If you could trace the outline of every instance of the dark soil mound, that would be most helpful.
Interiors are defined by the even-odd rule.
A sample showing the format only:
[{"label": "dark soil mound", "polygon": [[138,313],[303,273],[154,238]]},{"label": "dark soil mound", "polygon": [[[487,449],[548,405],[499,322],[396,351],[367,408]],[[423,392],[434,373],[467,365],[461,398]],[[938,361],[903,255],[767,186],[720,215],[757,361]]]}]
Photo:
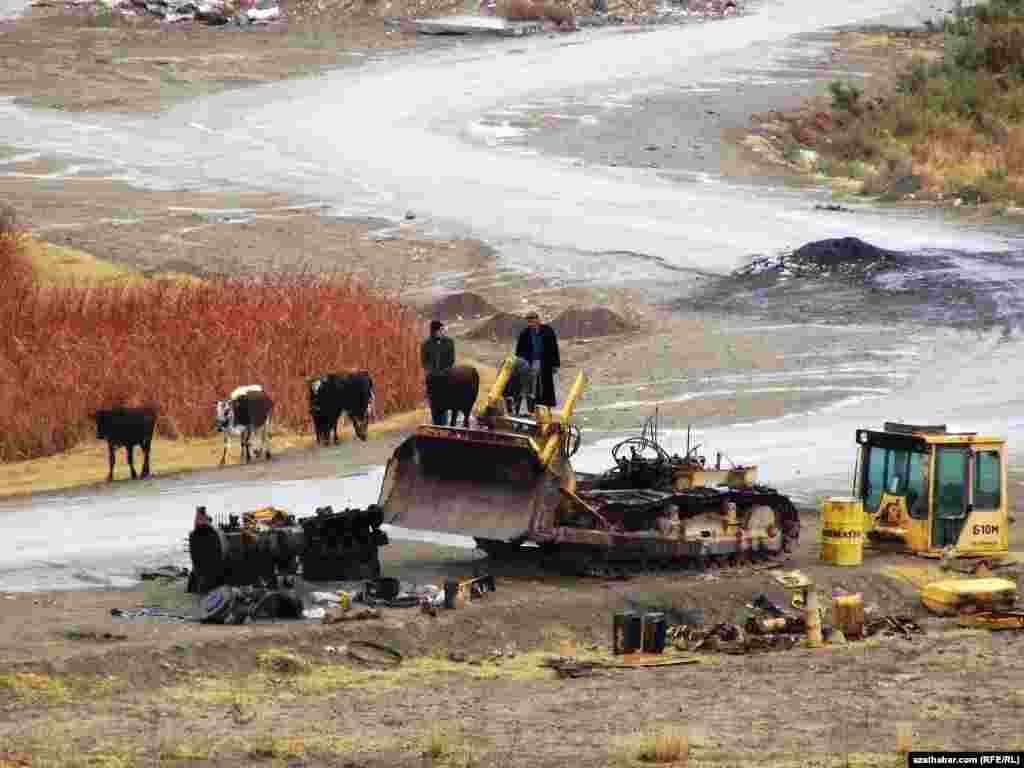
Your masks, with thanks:
[{"label": "dark soil mound", "polygon": [[527,325],[526,318],[503,312],[499,312],[470,331],[467,336],[474,339],[514,339]]},{"label": "dark soil mound", "polygon": [[463,319],[483,317],[494,314],[497,310],[482,297],[470,292],[461,292],[446,296],[433,303],[427,311],[431,319],[438,319],[446,322],[455,319]]},{"label": "dark soil mound", "polygon": [[596,307],[587,309],[574,307],[567,310],[557,317],[551,324],[557,335],[562,338],[595,337],[601,337],[625,333],[633,330],[633,326],[617,314],[603,307]]},{"label": "dark soil mound", "polygon": [[874,273],[897,268],[901,261],[899,253],[879,248],[854,237],[816,241],[806,244],[789,254],[759,258],[735,273],[740,276],[771,273],[795,277],[839,277],[864,279]]}]

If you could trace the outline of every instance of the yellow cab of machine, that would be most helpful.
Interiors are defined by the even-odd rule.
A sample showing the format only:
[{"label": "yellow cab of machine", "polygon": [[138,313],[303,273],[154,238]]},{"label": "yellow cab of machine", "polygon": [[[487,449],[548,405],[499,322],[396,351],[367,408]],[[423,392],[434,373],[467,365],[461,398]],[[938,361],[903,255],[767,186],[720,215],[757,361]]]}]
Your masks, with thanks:
[{"label": "yellow cab of machine", "polygon": [[870,543],[879,548],[890,548],[938,558],[951,549],[958,557],[1000,557],[1008,552],[1007,456],[1005,439],[973,433],[949,433],[944,426],[921,426],[886,422],[883,431],[861,429],[855,434],[859,447],[853,494],[863,500],[866,533]]}]

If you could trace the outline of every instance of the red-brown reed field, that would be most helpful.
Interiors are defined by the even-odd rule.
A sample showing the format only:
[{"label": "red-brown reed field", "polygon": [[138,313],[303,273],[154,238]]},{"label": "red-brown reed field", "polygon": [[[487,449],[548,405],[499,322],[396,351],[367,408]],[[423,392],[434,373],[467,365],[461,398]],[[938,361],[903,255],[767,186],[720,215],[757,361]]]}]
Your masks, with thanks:
[{"label": "red-brown reed field", "polygon": [[156,403],[161,411],[157,432],[168,437],[205,435],[212,432],[214,402],[239,385],[261,383],[275,401],[275,426],[302,430],[309,429],[305,377],[329,371],[369,370],[375,384],[378,416],[414,408],[422,398],[415,312],[365,285],[352,275],[279,273],[191,282],[168,280],[133,280],[115,284],[42,286],[23,254],[24,235],[0,212],[0,430],[0,461],[15,461],[58,453],[95,434],[91,413],[102,407]]}]

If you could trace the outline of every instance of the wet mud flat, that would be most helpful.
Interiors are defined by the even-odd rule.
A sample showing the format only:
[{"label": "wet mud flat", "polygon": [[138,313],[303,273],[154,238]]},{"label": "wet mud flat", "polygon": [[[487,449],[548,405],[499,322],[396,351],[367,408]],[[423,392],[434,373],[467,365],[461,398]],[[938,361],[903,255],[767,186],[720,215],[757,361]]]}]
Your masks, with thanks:
[{"label": "wet mud flat", "polygon": [[846,326],[861,323],[900,323],[910,327],[942,327],[981,331],[996,329],[1012,335],[1021,329],[1024,258],[1020,252],[960,252],[939,248],[913,252],[887,250],[855,238],[839,238],[806,245],[788,252],[759,256],[716,283],[702,295],[677,301],[676,308],[755,315],[785,322],[823,322]]},{"label": "wet mud flat", "polygon": [[[32,765],[87,765],[102,755],[141,764],[242,766],[302,760],[304,765],[448,765],[469,755],[471,765],[640,765],[638,734],[673,725],[689,731],[691,765],[741,764],[753,759],[775,765],[892,765],[897,759],[897,732],[909,732],[914,749],[1021,749],[1018,718],[1024,703],[1024,676],[1017,663],[1024,635],[958,629],[954,620],[932,618],[920,607],[912,584],[880,572],[887,566],[909,564],[898,556],[866,555],[864,567],[838,568],[817,562],[815,515],[805,515],[800,547],[784,567],[804,570],[826,594],[836,587],[859,592],[876,615],[908,615],[925,629],[924,636],[882,635],[850,644],[736,655],[720,650],[696,654],[698,662],[677,667],[600,672],[572,680],[543,667],[544,657],[596,654],[610,645],[612,612],[639,605],[703,615],[704,623],[734,622],[757,593],[785,606],[789,596],[763,571],[747,566],[698,574],[639,575],[624,581],[566,578],[536,569],[529,559],[493,564],[472,551],[395,543],[381,550],[386,573],[415,581],[466,577],[483,568],[496,577],[496,590],[462,608],[428,616],[415,609],[383,609],[381,618],[333,625],[304,622],[211,626],[180,622],[120,622],[109,611],[144,602],[145,590],[4,595],[0,634],[0,731],[6,749],[32,756]],[[343,649],[360,640],[384,642],[404,655],[399,666],[356,662]]]}]

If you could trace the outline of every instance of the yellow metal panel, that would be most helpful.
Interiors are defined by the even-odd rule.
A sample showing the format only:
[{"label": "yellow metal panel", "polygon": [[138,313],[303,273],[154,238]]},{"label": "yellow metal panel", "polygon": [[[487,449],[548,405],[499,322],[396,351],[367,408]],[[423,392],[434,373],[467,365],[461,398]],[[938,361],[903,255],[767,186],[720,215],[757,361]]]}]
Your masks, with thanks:
[{"label": "yellow metal panel", "polygon": [[921,602],[932,611],[943,614],[955,614],[965,606],[992,608],[997,608],[1007,605],[1012,605],[1016,598],[1017,584],[1011,580],[995,577],[982,578],[946,579],[930,583],[921,590]]},{"label": "yellow metal panel", "polygon": [[920,433],[915,435],[922,438],[930,444],[939,445],[972,445],[980,449],[987,447],[997,449],[1005,444],[1005,439],[991,436],[971,435],[943,434]]}]

